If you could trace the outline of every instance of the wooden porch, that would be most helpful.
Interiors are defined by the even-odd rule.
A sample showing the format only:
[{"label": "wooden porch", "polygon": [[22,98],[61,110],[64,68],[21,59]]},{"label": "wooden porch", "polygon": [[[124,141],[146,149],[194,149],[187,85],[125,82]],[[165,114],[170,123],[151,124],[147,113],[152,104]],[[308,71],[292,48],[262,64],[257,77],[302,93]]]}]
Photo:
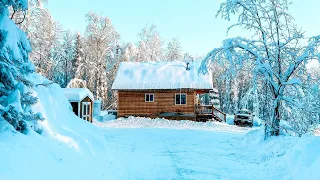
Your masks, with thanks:
[{"label": "wooden porch", "polygon": [[203,122],[211,120],[215,120],[221,122],[226,122],[226,113],[225,113],[220,110],[216,108],[212,105],[195,105],[195,109],[196,121],[203,121]]},{"label": "wooden porch", "polygon": [[[195,113],[190,113],[170,112],[162,112],[158,114],[153,114],[148,117],[155,118],[157,118],[158,117],[173,120],[188,120],[204,122],[209,121],[215,120],[221,122],[226,122],[226,113],[223,112],[212,105],[195,105]],[[142,115],[140,116],[145,116],[143,115]]]}]

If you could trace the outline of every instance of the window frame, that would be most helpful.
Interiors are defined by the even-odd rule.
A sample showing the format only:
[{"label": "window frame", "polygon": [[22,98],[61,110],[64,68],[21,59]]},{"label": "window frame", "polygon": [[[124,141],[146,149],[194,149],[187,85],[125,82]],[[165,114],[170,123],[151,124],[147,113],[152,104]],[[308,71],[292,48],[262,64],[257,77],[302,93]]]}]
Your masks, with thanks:
[{"label": "window frame", "polygon": [[[147,103],[151,102],[154,102],[154,94],[152,93],[145,93],[145,102],[149,102]],[[152,97],[152,101],[150,101],[150,100],[151,94],[153,98]],[[147,101],[147,96],[149,96],[149,101]]]},{"label": "window frame", "polygon": [[[187,105],[187,93],[175,93],[175,97],[174,101],[175,101],[175,105]],[[181,95],[185,95],[185,104],[181,104]],[[176,101],[177,103],[176,98],[178,94],[180,97],[180,104],[177,104]]]}]

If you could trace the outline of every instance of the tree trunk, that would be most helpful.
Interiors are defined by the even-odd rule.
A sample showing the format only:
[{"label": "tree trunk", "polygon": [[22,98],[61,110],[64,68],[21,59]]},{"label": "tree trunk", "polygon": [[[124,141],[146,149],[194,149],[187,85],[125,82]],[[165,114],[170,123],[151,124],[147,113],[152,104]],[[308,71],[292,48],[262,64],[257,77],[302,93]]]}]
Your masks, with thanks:
[{"label": "tree trunk", "polygon": [[280,131],[280,101],[277,100],[277,102],[274,109],[274,113],[272,125],[273,131],[271,133],[272,136],[278,136]]},{"label": "tree trunk", "polygon": [[265,129],[265,139],[266,139],[271,136],[278,136],[280,133],[280,102],[277,97],[279,96],[276,96],[275,99],[276,99],[274,103],[272,116],[271,122],[266,124]]}]

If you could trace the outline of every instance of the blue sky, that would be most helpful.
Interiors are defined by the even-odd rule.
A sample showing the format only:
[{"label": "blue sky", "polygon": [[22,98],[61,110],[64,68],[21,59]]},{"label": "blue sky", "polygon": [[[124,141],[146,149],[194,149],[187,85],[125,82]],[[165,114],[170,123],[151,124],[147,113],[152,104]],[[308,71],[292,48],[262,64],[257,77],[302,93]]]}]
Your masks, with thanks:
[{"label": "blue sky", "polygon": [[[222,40],[226,38],[226,28],[232,23],[214,17],[222,0],[163,0],[159,1],[153,0],[124,0],[120,1],[114,0],[49,0],[48,5],[49,10],[55,20],[62,24],[64,28],[83,33],[86,25],[85,16],[90,10],[107,16],[111,19],[114,26],[121,36],[121,42],[135,42],[138,40],[137,35],[140,30],[148,24],[155,24],[162,38],[166,43],[170,40],[175,37],[180,40],[184,52],[188,52],[193,55],[204,55],[212,49],[221,45]],[[307,36],[320,34],[320,16],[317,12],[320,6],[320,0],[308,0],[308,3],[301,0],[293,0],[293,4],[290,11],[296,19],[296,23],[305,30]],[[237,36],[243,34],[242,30],[234,30],[228,37]]]}]

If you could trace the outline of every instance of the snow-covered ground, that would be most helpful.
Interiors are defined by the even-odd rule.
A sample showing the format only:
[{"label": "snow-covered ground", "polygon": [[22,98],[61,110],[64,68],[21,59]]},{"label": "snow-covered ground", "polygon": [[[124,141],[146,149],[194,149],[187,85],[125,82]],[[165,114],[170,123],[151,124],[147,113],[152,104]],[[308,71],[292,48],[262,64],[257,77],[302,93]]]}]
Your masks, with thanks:
[{"label": "snow-covered ground", "polygon": [[[169,121],[162,119],[137,118],[131,117],[127,119],[122,118],[114,121],[89,123],[80,119],[73,114],[61,88],[54,84],[49,87],[37,86],[34,93],[39,99],[39,103],[34,107],[34,111],[41,111],[46,120],[41,123],[43,130],[41,135],[31,131],[26,135],[17,132],[6,122],[0,122],[0,180],[33,179],[92,179],[96,180],[113,179],[320,179],[318,168],[320,164],[320,136],[308,135],[301,138],[288,136],[276,137],[263,141],[263,127],[248,128],[214,122],[205,123],[186,121]],[[38,76],[31,77],[35,83],[42,83],[46,80]]]},{"label": "snow-covered ground", "polygon": [[[131,117],[127,119],[122,118],[117,120],[103,123],[96,123],[99,127],[104,128],[105,138],[109,148],[111,147],[108,152],[114,157],[118,157],[117,161],[112,163],[118,170],[116,174],[118,178],[123,179],[129,178],[134,179],[247,179],[319,179],[320,173],[313,172],[320,162],[320,154],[317,149],[320,148],[320,138],[312,135],[301,138],[286,136],[274,138],[264,141],[263,128],[253,128],[239,127],[216,122],[204,123],[185,121],[171,121],[160,119],[136,118]],[[299,170],[304,168],[304,173]]]}]

